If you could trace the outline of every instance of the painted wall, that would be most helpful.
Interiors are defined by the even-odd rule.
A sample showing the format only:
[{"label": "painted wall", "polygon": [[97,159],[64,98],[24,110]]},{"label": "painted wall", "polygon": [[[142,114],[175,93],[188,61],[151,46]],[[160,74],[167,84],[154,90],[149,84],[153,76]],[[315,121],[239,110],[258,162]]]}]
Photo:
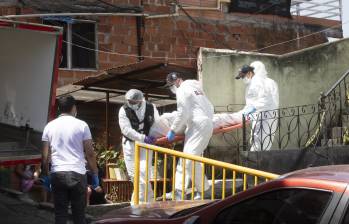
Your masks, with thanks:
[{"label": "painted wall", "polygon": [[317,103],[321,91],[326,92],[349,68],[349,39],[344,39],[336,42],[328,43],[283,55],[259,54],[202,48],[200,54],[202,62],[198,62],[201,67],[199,76],[202,80],[206,94],[215,106],[225,106],[229,104],[245,104],[244,95],[245,86],[242,81],[233,79],[243,64],[249,64],[255,60],[260,60],[265,64],[270,77],[278,83],[280,95],[280,107],[287,107],[297,105],[310,104]]},{"label": "painted wall", "polygon": [[[199,55],[199,77],[202,82],[207,95],[216,108],[217,112],[228,111],[238,111],[245,105],[245,86],[243,82],[234,78],[242,64],[249,64],[255,60],[260,60],[265,64],[270,77],[276,81],[279,87],[280,101],[280,107],[287,107],[299,105],[316,104],[321,92],[326,92],[349,68],[349,39],[344,39],[336,42],[325,44],[288,54],[278,55],[250,53],[202,48]],[[226,151],[238,150],[237,145],[242,138],[242,131],[240,130],[222,135],[215,136],[211,139],[210,146],[214,159],[223,159],[222,147],[226,147]],[[292,146],[297,144],[297,142],[292,142],[287,146]],[[286,129],[281,132],[286,134]],[[226,108],[230,104],[236,104]],[[273,148],[276,148],[276,140]]]}]

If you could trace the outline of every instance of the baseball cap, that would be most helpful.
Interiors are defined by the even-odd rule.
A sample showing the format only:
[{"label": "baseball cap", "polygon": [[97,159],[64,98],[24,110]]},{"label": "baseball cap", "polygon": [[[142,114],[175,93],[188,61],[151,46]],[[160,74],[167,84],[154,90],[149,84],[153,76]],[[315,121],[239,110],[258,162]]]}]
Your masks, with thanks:
[{"label": "baseball cap", "polygon": [[248,72],[253,71],[254,71],[254,68],[248,65],[243,65],[239,71],[237,77],[236,75],[235,79],[239,79],[244,77]]},{"label": "baseball cap", "polygon": [[166,79],[166,83],[165,87],[167,87],[172,86],[177,79],[181,78],[180,74],[176,72],[172,72],[168,74]]}]

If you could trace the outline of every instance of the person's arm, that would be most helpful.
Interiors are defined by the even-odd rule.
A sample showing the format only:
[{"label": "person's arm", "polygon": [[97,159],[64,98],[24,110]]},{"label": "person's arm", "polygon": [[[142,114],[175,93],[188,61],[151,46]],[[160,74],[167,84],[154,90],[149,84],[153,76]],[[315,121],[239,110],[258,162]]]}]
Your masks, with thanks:
[{"label": "person's arm", "polygon": [[49,165],[50,151],[49,142],[45,141],[43,141],[42,144],[42,168],[43,166],[42,174],[45,176],[47,176],[49,172]]},{"label": "person's arm", "polygon": [[92,139],[88,139],[83,141],[84,150],[86,159],[88,163],[88,165],[90,169],[93,173],[94,174],[98,175],[98,171],[96,158],[96,154],[93,148]]},{"label": "person's arm", "polygon": [[144,142],[145,136],[145,135],[138,132],[132,128],[130,120],[129,120],[123,107],[121,107],[119,111],[119,124],[122,134],[128,138],[134,141]]}]

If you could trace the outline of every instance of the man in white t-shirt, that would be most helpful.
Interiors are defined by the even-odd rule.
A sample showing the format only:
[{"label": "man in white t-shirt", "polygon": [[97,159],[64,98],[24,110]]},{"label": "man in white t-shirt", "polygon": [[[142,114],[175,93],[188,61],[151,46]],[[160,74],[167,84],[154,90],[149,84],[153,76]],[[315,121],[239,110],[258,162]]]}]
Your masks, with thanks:
[{"label": "man in white t-shirt", "polygon": [[96,189],[99,185],[98,174],[98,170],[96,162],[96,155],[93,149],[91,133],[88,126],[85,122],[75,118],[77,111],[74,98],[68,95],[63,97],[58,100],[58,104],[60,116],[46,125],[42,136],[43,146],[42,159],[44,175],[48,175],[48,169],[49,160],[51,163],[51,173],[50,177],[44,177],[46,183],[51,181],[54,198],[55,214],[55,224],[67,223],[68,215],[68,207],[70,202],[72,211],[74,224],[86,223],[85,215],[87,182],[86,179],[86,158],[90,169],[93,173],[93,181],[92,186]]}]

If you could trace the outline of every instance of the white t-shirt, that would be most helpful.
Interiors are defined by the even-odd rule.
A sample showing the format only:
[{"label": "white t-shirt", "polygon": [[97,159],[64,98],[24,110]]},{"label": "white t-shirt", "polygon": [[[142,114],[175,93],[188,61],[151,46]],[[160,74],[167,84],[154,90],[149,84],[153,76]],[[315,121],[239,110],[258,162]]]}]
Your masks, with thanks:
[{"label": "white t-shirt", "polygon": [[92,139],[89,127],[85,122],[78,119],[72,116],[67,115],[63,115],[48,123],[45,128],[43,132],[42,141],[48,142],[51,149],[51,172],[66,171],[73,171],[82,174],[86,173],[85,163],[86,164],[85,156],[84,152],[83,141],[86,140]]}]

